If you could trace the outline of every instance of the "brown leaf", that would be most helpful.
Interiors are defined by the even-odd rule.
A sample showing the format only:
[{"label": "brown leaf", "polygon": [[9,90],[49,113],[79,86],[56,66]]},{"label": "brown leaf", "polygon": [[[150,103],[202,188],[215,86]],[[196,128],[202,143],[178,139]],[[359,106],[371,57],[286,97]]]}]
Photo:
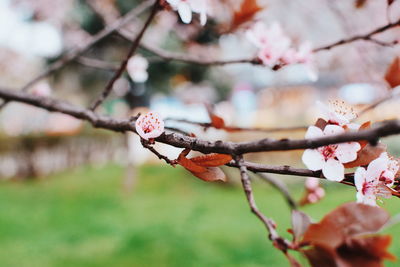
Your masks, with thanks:
[{"label": "brown leaf", "polygon": [[292,225],[293,233],[294,240],[295,242],[301,239],[307,230],[311,223],[310,217],[306,214],[302,212],[297,210],[293,210],[292,213],[291,221]]},{"label": "brown leaf", "polygon": [[345,163],[344,166],[346,168],[352,168],[360,166],[368,165],[371,161],[379,157],[381,153],[386,151],[387,147],[383,144],[381,143],[377,144],[379,145],[373,146],[368,143],[369,144],[365,144],[363,148],[358,151],[356,160],[348,163]]},{"label": "brown leaf", "polygon": [[328,123],[328,122],[321,118],[318,118],[317,122],[316,120],[315,126],[321,129],[322,130],[324,130],[326,126]]},{"label": "brown leaf", "polygon": [[219,166],[224,165],[232,160],[232,156],[226,154],[222,154],[212,153],[213,154],[208,154],[192,158],[190,160],[200,166],[207,167],[215,167]]},{"label": "brown leaf", "polygon": [[351,264],[351,266],[361,266],[365,267],[370,266],[379,266],[383,259],[396,260],[396,257],[388,252],[387,250],[391,242],[391,236],[385,235],[380,236],[376,235],[376,236],[359,237],[355,237],[347,240],[339,247],[337,249],[338,254],[342,259]]},{"label": "brown leaf", "polygon": [[225,127],[225,123],[223,119],[215,114],[211,105],[206,104],[206,108],[211,121],[211,124],[214,128],[219,129],[223,128]]},{"label": "brown leaf", "polygon": [[200,173],[206,171],[206,168],[198,165],[185,157],[189,152],[190,150],[185,149],[178,157],[176,161],[179,164],[188,170],[192,172]]},{"label": "brown leaf", "polygon": [[209,182],[217,181],[221,181],[226,182],[227,180],[225,173],[219,168],[217,167],[205,167],[206,171],[202,172],[195,172],[191,171],[192,174],[202,180]]},{"label": "brown leaf", "polygon": [[339,266],[336,263],[335,258],[336,256],[335,251],[329,248],[326,248],[322,246],[315,246],[302,252],[306,256],[312,267],[322,267],[320,266],[329,267],[335,267]]},{"label": "brown leaf", "polygon": [[[190,149],[186,149],[181,152],[176,160],[176,162],[192,173],[195,176],[203,180],[208,182],[217,181],[222,181],[226,182],[226,177],[224,173],[221,169],[216,167],[217,166],[222,165],[226,163],[227,157],[230,157],[229,162],[232,158],[228,155],[220,154],[213,154],[205,155],[189,159],[185,157],[190,153]],[[198,161],[196,163],[192,160]],[[196,164],[199,163],[200,165]]]},{"label": "brown leaf", "polygon": [[257,3],[257,0],[243,0],[243,1],[239,10],[235,12],[234,13],[230,31],[232,31],[238,28],[239,27],[243,24],[253,19],[256,14],[264,8],[260,7]]},{"label": "brown leaf", "polygon": [[392,4],[394,4],[392,3],[396,0],[387,0],[388,7],[389,6]]},{"label": "brown leaf", "polygon": [[310,226],[304,235],[303,242],[314,244],[318,244],[328,248],[336,248],[347,238],[357,235],[377,232],[389,219],[389,214],[383,209],[379,207],[375,207],[358,203],[352,202],[351,203],[347,203],[340,206],[323,218],[321,222]]},{"label": "brown leaf", "polygon": [[309,261],[311,265],[316,267],[323,266],[352,266],[375,267],[383,266],[382,261],[386,259],[394,260],[394,256],[386,251],[391,241],[390,236],[369,235],[375,233],[389,220],[389,214],[381,208],[352,202],[342,205],[324,217],[320,223],[312,224],[305,233],[302,244],[312,246],[308,249],[302,251]]},{"label": "brown leaf", "polygon": [[396,86],[400,85],[400,58],[398,57],[396,57],[392,62],[387,70],[384,78],[392,88],[396,87]]}]

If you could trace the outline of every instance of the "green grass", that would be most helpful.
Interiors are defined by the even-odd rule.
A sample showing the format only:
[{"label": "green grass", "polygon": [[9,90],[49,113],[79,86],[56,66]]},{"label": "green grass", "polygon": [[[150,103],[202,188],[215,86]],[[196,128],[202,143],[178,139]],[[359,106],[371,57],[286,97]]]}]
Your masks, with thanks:
[{"label": "green grass", "polygon": [[[167,166],[146,166],[140,169],[138,180],[133,192],[127,194],[123,189],[124,170],[116,166],[110,166],[99,169],[87,167],[57,175],[40,181],[26,182],[0,182],[0,266],[34,267],[59,266],[71,267],[90,266],[248,266],[287,266],[287,262],[280,252],[271,247],[262,224],[250,213],[242,191],[237,186],[231,185],[209,184],[193,178],[180,168],[175,169]],[[264,183],[257,183],[255,192],[260,209],[278,222],[278,230],[284,234],[289,226],[290,211],[279,194]],[[321,203],[302,209],[318,220],[337,205],[355,199],[354,189],[341,185],[328,187],[328,195]],[[399,213],[399,199],[391,199],[383,205],[393,214]],[[400,256],[400,241],[395,239],[390,251]],[[293,184],[291,189],[298,198],[302,186]],[[400,226],[395,226],[390,230],[396,237],[400,232]],[[394,262],[388,266],[396,266]]]}]

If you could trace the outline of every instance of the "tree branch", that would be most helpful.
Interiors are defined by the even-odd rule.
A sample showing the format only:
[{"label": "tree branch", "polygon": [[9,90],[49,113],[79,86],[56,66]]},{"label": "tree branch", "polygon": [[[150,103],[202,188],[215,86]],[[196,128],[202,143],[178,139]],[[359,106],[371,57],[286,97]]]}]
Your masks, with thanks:
[{"label": "tree branch", "polygon": [[269,234],[268,236],[270,240],[274,243],[274,246],[286,253],[287,249],[290,247],[290,243],[286,240],[279,236],[276,230],[276,226],[274,222],[269,218],[259,211],[256,204],[252,190],[251,183],[250,179],[248,175],[246,166],[243,165],[243,160],[242,156],[236,155],[235,160],[236,164],[239,166],[241,178],[242,186],[244,191],[251,210],[255,215],[259,218],[266,228]]},{"label": "tree branch", "polygon": [[[375,143],[379,138],[400,133],[400,120],[391,120],[380,123],[373,128],[356,132],[348,132],[343,134],[311,139],[284,139],[278,140],[270,139],[266,139],[244,142],[218,141],[208,141],[176,133],[166,133],[155,139],[155,141],[181,148],[186,148],[204,153],[218,153],[234,155],[238,154],[258,152],[294,150],[299,149],[315,148],[331,144],[355,141],[366,140]],[[0,97],[7,101],[16,101],[25,103],[52,111],[64,113],[72,116],[76,118],[88,121],[95,127],[97,127],[119,132],[131,131],[135,132],[134,120],[128,120],[116,119],[105,116],[99,115],[90,110],[78,107],[63,101],[57,100],[50,98],[35,96],[19,91],[6,90],[0,88]]]},{"label": "tree branch", "polygon": [[[400,19],[395,22],[391,23],[389,23],[386,25],[378,28],[368,33],[362,35],[358,35],[345,39],[340,40],[333,43],[314,49],[313,52],[318,52],[324,50],[329,50],[335,47],[343,45],[357,41],[363,40],[367,41],[371,41],[380,45],[383,45],[380,43],[381,42],[371,38],[375,35],[398,26],[400,26]],[[396,45],[397,42],[392,43]]]}]

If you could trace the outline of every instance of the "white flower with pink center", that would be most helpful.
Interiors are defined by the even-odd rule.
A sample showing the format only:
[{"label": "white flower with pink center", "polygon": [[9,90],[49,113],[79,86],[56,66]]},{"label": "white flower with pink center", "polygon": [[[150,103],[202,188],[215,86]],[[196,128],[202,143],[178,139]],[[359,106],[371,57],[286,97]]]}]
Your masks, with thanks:
[{"label": "white flower with pink center", "polygon": [[148,74],[147,69],[149,64],[148,63],[147,59],[143,57],[140,55],[134,55],[128,60],[127,67],[127,71],[131,79],[135,82],[142,83],[148,80]]},{"label": "white flower with pink center", "polygon": [[357,189],[357,201],[369,205],[376,206],[376,201],[378,197],[390,198],[391,194],[391,190],[387,187],[393,185],[395,176],[399,168],[398,162],[395,160],[390,158],[386,152],[380,155],[380,157],[370,162],[367,168],[359,167],[356,171],[354,177],[355,184]]},{"label": "white flower with pink center", "polygon": [[351,123],[357,116],[352,107],[348,106],[344,101],[330,101],[328,106],[317,100],[317,104],[323,114],[322,118],[326,120],[330,124],[335,124],[341,126],[347,125],[351,129],[357,130],[360,125]]},{"label": "white flower with pink center", "polygon": [[178,13],[182,21],[183,22],[187,24],[191,22],[192,20],[192,12],[200,14],[200,24],[204,26],[206,24],[207,18],[207,0],[166,0],[173,9],[178,11]]},{"label": "white flower with pink center", "polygon": [[148,112],[150,113],[140,115],[136,122],[135,127],[136,125],[136,131],[139,135],[143,139],[147,140],[159,137],[164,131],[164,122],[161,117],[157,112]]},{"label": "white flower with pink center", "polygon": [[[306,149],[303,154],[302,159],[303,163],[307,166],[307,168],[314,171],[321,170],[323,174],[328,180],[337,181],[342,181],[344,178],[344,168],[343,164],[353,161],[357,158],[357,152],[362,148],[358,142],[348,142],[346,143],[334,144],[321,147],[314,149]],[[315,126],[310,126],[308,129],[305,137],[308,139],[312,138],[316,138],[344,133],[345,131],[342,127],[335,125],[327,125],[324,130],[322,130]]]}]

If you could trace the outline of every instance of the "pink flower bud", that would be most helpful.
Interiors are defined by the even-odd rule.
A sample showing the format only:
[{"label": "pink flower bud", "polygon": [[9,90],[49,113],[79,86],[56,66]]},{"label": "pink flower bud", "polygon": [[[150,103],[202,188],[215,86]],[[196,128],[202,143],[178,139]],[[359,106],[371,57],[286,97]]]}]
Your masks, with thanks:
[{"label": "pink flower bud", "polygon": [[150,113],[140,115],[140,116],[136,121],[136,131],[139,135],[142,138],[146,140],[159,137],[164,131],[164,122],[161,117],[157,112],[148,112]]}]

